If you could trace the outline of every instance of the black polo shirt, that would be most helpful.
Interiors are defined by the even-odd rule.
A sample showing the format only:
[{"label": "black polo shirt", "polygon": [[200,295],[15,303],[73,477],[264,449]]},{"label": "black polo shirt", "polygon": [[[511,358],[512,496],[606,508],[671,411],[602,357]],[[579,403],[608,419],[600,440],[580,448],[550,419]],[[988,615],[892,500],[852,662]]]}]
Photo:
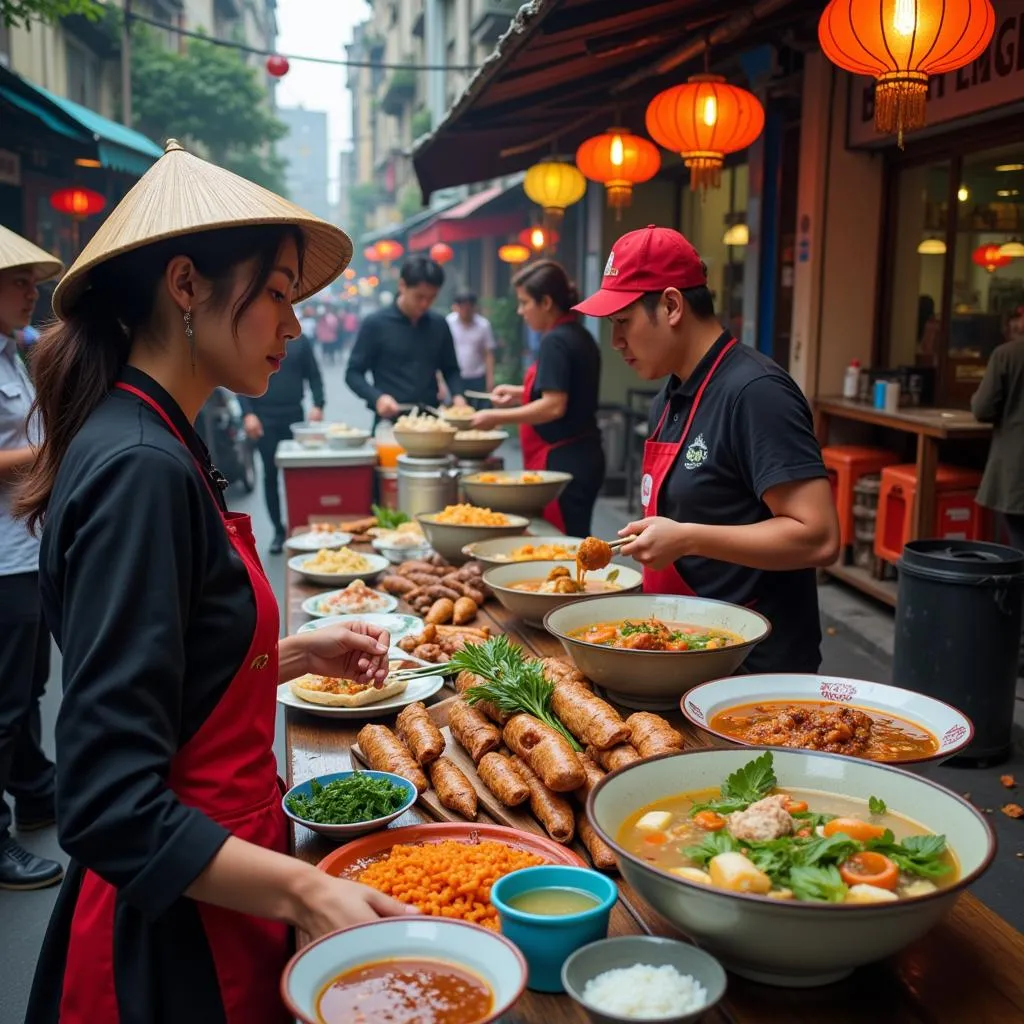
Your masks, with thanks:
[{"label": "black polo shirt", "polygon": [[[748,346],[737,344],[728,352],[708,384],[685,443],[660,490],[656,514],[678,521],[727,526],[752,524],[773,518],[762,496],[777,485],[827,477],[808,404],[792,377],[774,362]],[[811,569],[778,572],[760,570],[701,557],[684,557],[676,562],[677,571],[698,596],[749,606],[767,617],[773,626],[770,637],[754,649],[743,665],[744,672],[816,672],[820,665],[820,627],[815,570]],[[652,435],[668,402],[669,408],[658,441],[678,443],[699,387],[732,335],[725,331],[685,382],[671,375],[654,402],[649,416]]]},{"label": "black polo shirt", "polygon": [[568,396],[565,415],[550,423],[538,425],[534,428],[543,440],[550,444],[588,435],[597,435],[597,414],[601,366],[600,350],[592,335],[577,321],[558,323],[542,337],[539,348],[536,379],[526,401],[533,401],[541,397],[543,391],[564,392]]},{"label": "black polo shirt", "polygon": [[[380,395],[389,394],[399,403],[435,405],[438,395],[436,372],[441,372],[452,394],[462,394],[463,387],[451,333],[445,318],[430,309],[414,323],[394,303],[366,317],[362,323],[348,363],[345,380],[349,388],[373,409]],[[372,382],[366,378],[369,372]]]}]

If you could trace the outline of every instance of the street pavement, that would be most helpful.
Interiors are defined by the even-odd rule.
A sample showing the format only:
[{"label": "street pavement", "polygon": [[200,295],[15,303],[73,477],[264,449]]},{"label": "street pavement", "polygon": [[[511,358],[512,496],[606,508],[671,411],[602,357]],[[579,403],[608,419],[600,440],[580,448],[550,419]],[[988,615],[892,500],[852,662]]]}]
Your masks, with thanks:
[{"label": "street pavement", "polygon": [[[973,888],[974,894],[1019,929],[1024,928],[1024,820],[1012,821],[998,811],[1008,800],[1021,800],[1001,786],[999,775],[1014,772],[1024,788],[1024,687],[1018,687],[1014,756],[1006,766],[981,769],[934,767],[922,769],[921,774],[970,797],[977,806],[988,812],[999,837],[999,851],[990,871]],[[883,682],[891,681],[892,613],[832,583],[820,588],[824,626],[822,673]],[[22,1023],[34,966],[57,889],[20,893],[0,891],[0,1024]],[[251,496],[233,490],[228,499],[233,509],[252,514],[255,533],[279,601],[283,604],[285,557],[266,554],[273,532],[263,507],[261,481]],[[344,386],[344,364],[324,366],[327,418],[369,428],[370,412]],[[44,742],[53,757],[53,730],[60,699],[60,659],[55,647],[52,670],[43,705]],[[620,502],[601,500],[595,513],[594,534],[611,538],[626,520]],[[19,837],[26,847],[42,856],[66,860],[58,846],[54,829]],[[284,775],[284,719],[279,711],[275,749]],[[518,451],[512,447],[502,453],[508,466],[517,465]]]}]

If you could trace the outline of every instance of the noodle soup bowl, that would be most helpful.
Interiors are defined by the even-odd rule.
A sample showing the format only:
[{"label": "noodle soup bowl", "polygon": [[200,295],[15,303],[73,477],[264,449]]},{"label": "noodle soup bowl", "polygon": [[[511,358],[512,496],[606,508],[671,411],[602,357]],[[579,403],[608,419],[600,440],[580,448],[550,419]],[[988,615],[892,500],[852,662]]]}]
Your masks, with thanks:
[{"label": "noodle soup bowl", "polygon": [[479,926],[459,921],[411,914],[405,917],[382,919],[334,932],[310,944],[293,956],[286,967],[281,980],[282,998],[290,1013],[304,1024],[324,1024],[318,1009],[321,992],[339,976],[360,967],[384,961],[427,960],[448,964],[474,975],[487,985],[493,995],[491,1012],[474,1024],[493,1024],[512,1008],[526,989],[527,965],[521,952],[505,937]]}]

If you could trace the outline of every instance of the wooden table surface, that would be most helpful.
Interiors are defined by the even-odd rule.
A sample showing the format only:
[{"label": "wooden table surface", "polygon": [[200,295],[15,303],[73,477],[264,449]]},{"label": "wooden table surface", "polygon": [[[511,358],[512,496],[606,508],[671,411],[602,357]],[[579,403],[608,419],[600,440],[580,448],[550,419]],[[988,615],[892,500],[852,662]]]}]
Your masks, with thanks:
[{"label": "wooden table surface", "polygon": [[984,438],[992,433],[992,425],[978,422],[969,410],[922,407],[906,407],[894,412],[876,409],[870,404],[840,397],[823,397],[815,400],[815,410],[825,415],[854,420],[901,431],[943,439]]},{"label": "wooden table surface", "polygon": [[[848,980],[818,989],[801,990],[777,988],[749,982],[730,973],[727,996],[713,1012],[702,1018],[710,1024],[761,1022],[769,1024],[869,1024],[1005,1024],[1024,1020],[1024,936],[969,894],[962,895],[948,919],[898,957],[858,970]],[[315,775],[351,769],[350,748],[360,725],[319,718],[288,707],[286,737],[289,786]],[[527,991],[514,1009],[502,1019],[508,1024],[586,1024],[587,1016],[566,996],[541,995]],[[612,917],[610,935],[649,933],[677,938],[685,938],[645,906],[626,884],[620,882],[622,897]],[[496,632],[506,632],[537,655],[564,655],[561,645],[550,635],[519,623],[492,599],[481,613],[481,619]],[[324,588],[307,585],[295,572],[288,572],[286,622],[290,634],[308,618],[301,609],[301,602]],[[305,829],[296,827],[295,855],[314,864],[336,847]],[[711,746],[713,738],[679,719],[673,722],[684,733],[688,746]],[[433,820],[416,806],[395,822],[392,828]],[[435,699],[440,700],[452,695],[446,687]]]}]

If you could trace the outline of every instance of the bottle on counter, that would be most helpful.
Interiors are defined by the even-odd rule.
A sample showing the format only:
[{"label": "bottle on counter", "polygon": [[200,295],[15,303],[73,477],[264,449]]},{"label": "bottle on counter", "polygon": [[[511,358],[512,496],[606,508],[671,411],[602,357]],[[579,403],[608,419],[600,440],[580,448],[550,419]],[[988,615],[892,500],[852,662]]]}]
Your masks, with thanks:
[{"label": "bottle on counter", "polygon": [[851,399],[858,399],[860,372],[860,360],[854,359],[846,369],[844,376],[842,393],[844,398]]}]

